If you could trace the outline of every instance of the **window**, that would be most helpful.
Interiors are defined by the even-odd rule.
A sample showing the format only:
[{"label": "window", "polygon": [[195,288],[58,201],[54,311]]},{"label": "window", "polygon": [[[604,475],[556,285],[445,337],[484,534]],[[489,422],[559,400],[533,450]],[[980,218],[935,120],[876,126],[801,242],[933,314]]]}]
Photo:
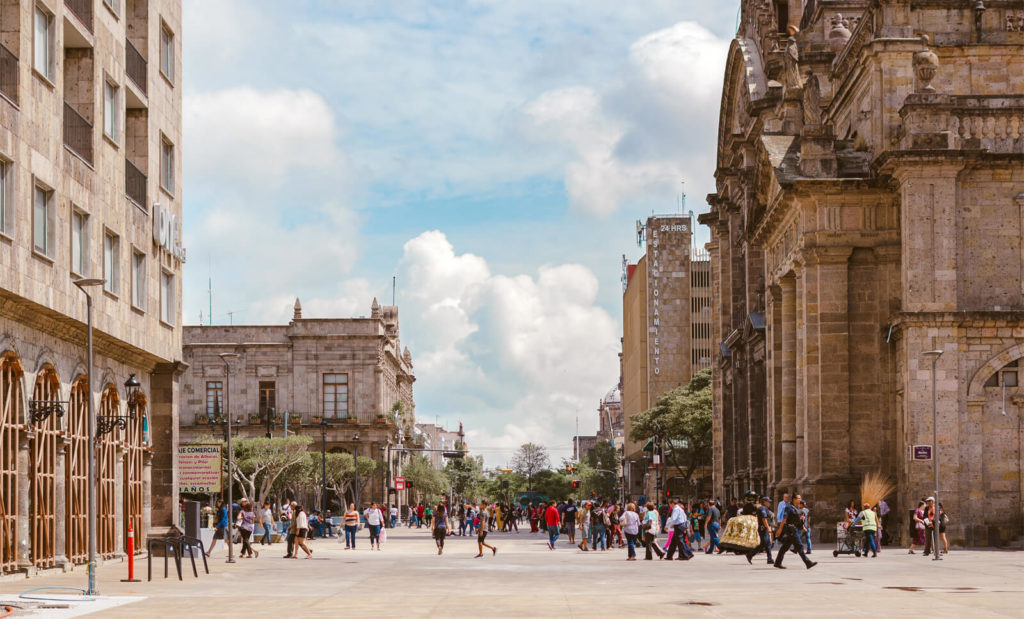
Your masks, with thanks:
[{"label": "window", "polygon": [[33,204],[33,242],[35,251],[46,256],[51,256],[53,247],[53,222],[54,218],[53,191],[41,186],[37,185],[34,187]]},{"label": "window", "polygon": [[119,250],[119,237],[109,231],[104,233],[104,290],[115,295],[119,293]]},{"label": "window", "polygon": [[167,324],[171,325],[175,324],[176,311],[175,294],[175,276],[171,273],[161,271],[161,285],[160,316],[161,321]]},{"label": "window", "polygon": [[162,23],[160,41],[160,71],[167,79],[173,83],[174,77],[174,35],[166,25]]},{"label": "window", "polygon": [[54,61],[54,37],[53,16],[43,7],[37,4],[34,13],[33,62],[33,69],[53,83],[55,70]]},{"label": "window", "polygon": [[10,211],[12,190],[13,190],[12,173],[13,166],[10,161],[0,160],[0,233],[11,235],[13,226],[13,216]]},{"label": "window", "polygon": [[986,382],[984,387],[1014,387],[1018,386],[1018,379],[1019,359],[1011,362],[990,376]]},{"label": "window", "polygon": [[349,417],[347,374],[323,374],[323,414],[325,418],[340,419]]},{"label": "window", "polygon": [[109,82],[104,82],[104,134],[112,140],[117,141],[118,137],[118,109],[118,86]]},{"label": "window", "polygon": [[73,209],[71,217],[71,271],[81,277],[86,277],[88,236],[87,233],[87,223],[88,215],[82,212]]},{"label": "window", "polygon": [[116,15],[118,12],[118,0],[103,0],[104,4]]},{"label": "window", "polygon": [[131,280],[132,288],[132,306],[138,309],[145,309],[146,257],[144,253],[133,249],[132,256],[132,276]]},{"label": "window", "polygon": [[261,416],[276,411],[276,385],[275,381],[259,381],[259,413]]},{"label": "window", "polygon": [[211,381],[206,383],[206,415],[215,416],[222,414],[223,410],[222,400],[223,398],[223,383],[219,381]]},{"label": "window", "polygon": [[162,136],[161,145],[161,166],[160,170],[161,186],[168,192],[173,194],[174,188],[174,145]]}]

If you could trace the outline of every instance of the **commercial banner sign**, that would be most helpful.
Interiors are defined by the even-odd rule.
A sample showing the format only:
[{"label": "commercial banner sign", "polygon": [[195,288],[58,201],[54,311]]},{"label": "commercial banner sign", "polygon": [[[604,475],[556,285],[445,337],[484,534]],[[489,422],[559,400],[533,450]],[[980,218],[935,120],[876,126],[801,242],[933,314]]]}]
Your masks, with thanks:
[{"label": "commercial banner sign", "polygon": [[216,494],[221,492],[222,460],[222,450],[220,444],[180,445],[178,451],[179,493],[197,493]]}]

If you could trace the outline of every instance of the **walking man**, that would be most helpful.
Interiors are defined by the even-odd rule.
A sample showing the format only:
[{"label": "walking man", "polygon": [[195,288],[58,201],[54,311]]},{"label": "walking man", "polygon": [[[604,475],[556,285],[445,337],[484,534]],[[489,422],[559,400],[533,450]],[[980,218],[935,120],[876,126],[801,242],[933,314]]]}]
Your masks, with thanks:
[{"label": "walking man", "polygon": [[671,513],[666,523],[666,528],[672,531],[672,541],[666,553],[665,560],[672,560],[675,552],[678,548],[680,560],[690,560],[693,556],[692,551],[686,543],[688,524],[688,519],[680,501],[677,499],[674,503]]},{"label": "walking man", "polygon": [[552,501],[544,512],[546,525],[548,530],[549,536],[548,546],[550,550],[554,550],[556,541],[559,536],[559,529],[561,522],[561,518],[554,501]]},{"label": "walking man", "polygon": [[869,503],[863,503],[863,509],[851,525],[851,527],[861,521],[865,543],[863,556],[867,559],[869,550],[872,551],[874,557],[877,557],[877,542],[876,538],[878,527],[878,521],[877,514],[871,508]]},{"label": "walking man", "polygon": [[721,527],[721,513],[715,504],[711,503],[708,508],[706,520],[706,527],[709,543],[705,553],[712,554],[717,548],[720,553],[722,550],[719,541],[719,534]]},{"label": "walking man", "polygon": [[808,570],[818,564],[810,560],[806,555],[800,542],[799,535],[803,525],[802,515],[799,509],[803,503],[800,495],[795,495],[791,504],[787,505],[783,513],[775,535],[781,540],[781,546],[775,560],[774,567],[780,569],[785,569],[783,562],[785,555],[791,548],[795,548]]},{"label": "walking man", "polygon": [[269,545],[272,543],[271,538],[270,531],[274,524],[273,517],[269,501],[264,503],[263,509],[261,512],[261,524],[264,534],[261,540],[261,545]]},{"label": "walking man", "polygon": [[761,498],[762,505],[758,508],[757,513],[758,531],[760,538],[760,545],[746,554],[747,562],[752,564],[752,560],[754,556],[763,550],[767,555],[767,563],[771,565],[775,564],[772,558],[771,549],[772,542],[771,535],[771,518],[770,511],[771,499],[766,496]]}]

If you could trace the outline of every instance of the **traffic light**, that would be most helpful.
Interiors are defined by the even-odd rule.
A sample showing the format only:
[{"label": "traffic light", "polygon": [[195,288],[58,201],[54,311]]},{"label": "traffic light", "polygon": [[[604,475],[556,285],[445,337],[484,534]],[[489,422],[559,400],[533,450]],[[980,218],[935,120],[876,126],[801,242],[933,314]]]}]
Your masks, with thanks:
[{"label": "traffic light", "polygon": [[672,491],[670,490],[666,490],[665,493],[665,497],[667,498],[671,498],[672,496]]},{"label": "traffic light", "polygon": [[501,488],[504,489],[508,489],[509,487],[509,483],[507,480],[503,480],[501,483]]},{"label": "traffic light", "polygon": [[405,482],[405,489],[409,489],[413,488],[413,481],[407,478]]},{"label": "traffic light", "polygon": [[573,479],[572,481],[571,479],[572,488],[577,489],[575,488],[579,488],[581,481],[577,479]]},{"label": "traffic light", "polygon": [[465,457],[465,453],[461,451],[446,451],[442,453],[444,458],[449,459],[460,459]]}]

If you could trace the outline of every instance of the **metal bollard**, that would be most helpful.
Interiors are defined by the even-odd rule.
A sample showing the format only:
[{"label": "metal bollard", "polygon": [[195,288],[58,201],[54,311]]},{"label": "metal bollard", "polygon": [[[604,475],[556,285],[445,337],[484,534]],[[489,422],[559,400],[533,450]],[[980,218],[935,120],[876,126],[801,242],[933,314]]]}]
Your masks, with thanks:
[{"label": "metal bollard", "polygon": [[140,582],[140,580],[134,578],[134,553],[135,549],[134,540],[134,531],[131,521],[128,522],[128,540],[127,544],[128,562],[128,579],[122,579],[121,582]]}]

